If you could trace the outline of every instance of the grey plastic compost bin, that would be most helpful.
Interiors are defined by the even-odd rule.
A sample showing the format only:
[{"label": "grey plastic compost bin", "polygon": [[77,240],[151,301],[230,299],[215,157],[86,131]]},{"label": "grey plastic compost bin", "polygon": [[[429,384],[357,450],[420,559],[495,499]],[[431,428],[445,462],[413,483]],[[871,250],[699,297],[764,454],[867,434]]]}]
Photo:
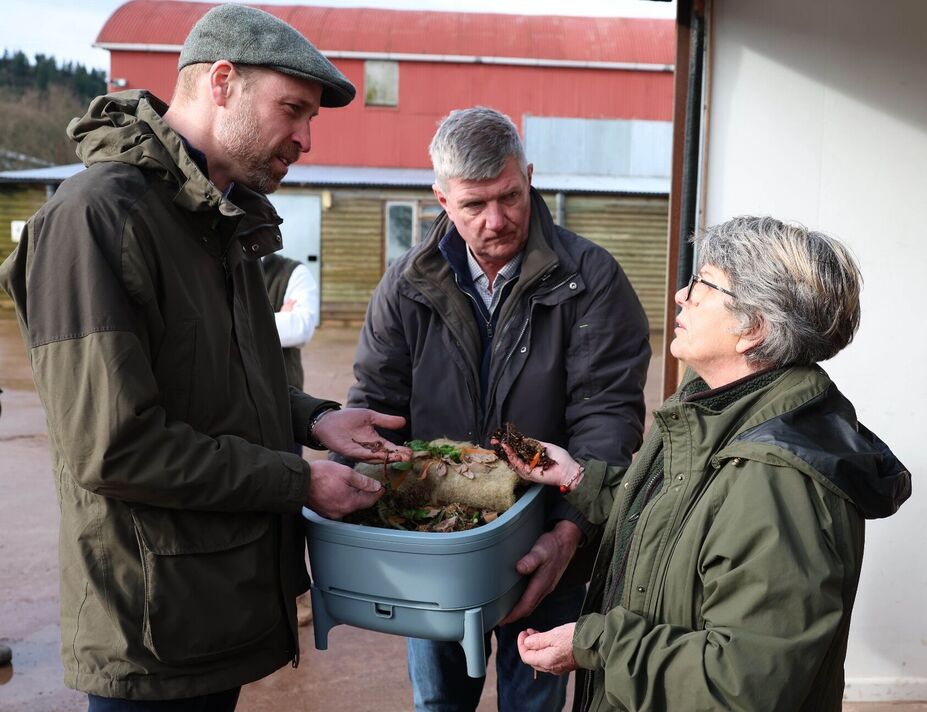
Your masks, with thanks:
[{"label": "grey plastic compost bin", "polygon": [[514,606],[525,588],[526,579],[515,572],[515,563],[528,552],[544,529],[544,487],[535,484],[505,513],[490,523],[465,532],[423,533],[362,526],[325,519],[309,509],[303,508],[313,579],[311,591],[315,645],[318,650],[327,650],[328,632],[339,623],[397,635],[436,640],[460,642],[465,652],[469,677],[485,676],[484,633],[493,628]]}]

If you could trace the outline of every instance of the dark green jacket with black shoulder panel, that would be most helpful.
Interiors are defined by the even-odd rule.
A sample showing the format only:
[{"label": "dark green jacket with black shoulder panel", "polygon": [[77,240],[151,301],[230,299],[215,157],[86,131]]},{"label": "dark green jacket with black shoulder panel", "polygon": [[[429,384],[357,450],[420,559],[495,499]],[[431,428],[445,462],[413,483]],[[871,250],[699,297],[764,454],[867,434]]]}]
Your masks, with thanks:
[{"label": "dark green jacket with black shoulder panel", "polygon": [[[654,426],[635,463],[626,471],[590,461],[582,485],[567,498],[593,521],[608,521],[583,613],[573,635],[574,656],[580,667],[575,709],[676,712],[731,710],[746,712],[840,712],[848,631],[862,560],[865,519],[888,516],[910,495],[910,475],[883,443],[857,421],[853,407],[818,366],[786,369],[780,377],[719,411],[673,396],[655,413]],[[616,534],[656,452],[663,448],[664,474],[662,489],[640,512],[628,552],[620,601],[603,601],[605,584],[613,558]]]},{"label": "dark green jacket with black shoulder panel", "polygon": [[181,140],[160,118],[167,106],[146,92],[124,92],[96,99],[86,115],[68,128],[88,169],[68,180],[28,223],[19,246],[0,269],[0,284],[14,299],[40,397],[46,410],[61,514],[61,633],[66,685],[98,695],[143,699],[191,696],[230,688],[264,676],[298,656],[294,598],[307,584],[298,514],[308,489],[309,465],[291,452],[322,402],[287,388],[279,342],[259,263],[260,256],[280,247],[279,219],[265,197],[238,186],[227,200],[192,162]]}]

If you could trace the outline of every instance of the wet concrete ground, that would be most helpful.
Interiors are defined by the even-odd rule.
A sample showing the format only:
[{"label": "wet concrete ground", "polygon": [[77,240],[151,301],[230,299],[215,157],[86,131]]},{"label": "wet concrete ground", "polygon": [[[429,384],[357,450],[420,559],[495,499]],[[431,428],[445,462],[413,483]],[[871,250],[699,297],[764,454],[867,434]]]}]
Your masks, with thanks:
[{"label": "wet concrete ground", "polygon": [[[13,647],[13,665],[0,668],[0,709],[4,712],[76,712],[86,710],[86,697],[64,687],[59,656],[57,542],[58,512],[52,480],[44,415],[33,386],[26,357],[15,323],[0,312],[0,382],[3,411],[0,423],[0,641]],[[244,712],[299,710],[353,712],[398,712],[411,709],[411,691],[406,672],[404,639],[339,625],[330,632],[328,651],[314,650],[311,625],[300,629],[302,661],[298,669],[286,668],[244,688],[238,709]],[[350,368],[357,329],[323,326],[303,353],[309,393],[342,401],[351,380]],[[846,712],[927,712],[927,703],[845,704]],[[479,712],[496,710],[495,679],[491,666]],[[659,367],[654,363],[648,385],[648,406],[657,405]]]}]

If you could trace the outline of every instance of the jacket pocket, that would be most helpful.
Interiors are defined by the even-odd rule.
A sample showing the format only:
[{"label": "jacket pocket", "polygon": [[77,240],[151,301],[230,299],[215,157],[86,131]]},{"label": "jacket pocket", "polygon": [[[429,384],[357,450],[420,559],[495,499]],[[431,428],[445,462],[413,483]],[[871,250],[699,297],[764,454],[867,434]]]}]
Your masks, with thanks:
[{"label": "jacket pocket", "polygon": [[575,334],[572,338],[575,345],[575,351],[569,356],[573,361],[573,369],[578,379],[577,387],[580,399],[589,399],[600,393],[604,386],[601,375],[596,367],[596,350],[600,348],[602,329],[614,329],[613,325],[602,324],[595,321],[582,321],[575,326]]},{"label": "jacket pocket", "polygon": [[145,594],[143,628],[143,644],[159,661],[169,664],[181,664],[221,657],[245,650],[270,633],[280,622],[282,615],[275,541],[276,535],[272,515],[181,511],[135,507],[132,516],[142,563]]}]

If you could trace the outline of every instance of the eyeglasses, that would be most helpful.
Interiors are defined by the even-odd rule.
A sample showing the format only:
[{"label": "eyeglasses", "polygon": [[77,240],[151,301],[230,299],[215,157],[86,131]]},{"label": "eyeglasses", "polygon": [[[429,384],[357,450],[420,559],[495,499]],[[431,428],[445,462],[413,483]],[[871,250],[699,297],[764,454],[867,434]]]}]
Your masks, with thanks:
[{"label": "eyeglasses", "polygon": [[705,280],[696,274],[691,275],[690,282],[689,282],[685,300],[686,302],[690,301],[692,292],[695,284],[700,283],[705,285],[710,288],[717,290],[735,299],[737,298],[732,292],[717,285]]}]

